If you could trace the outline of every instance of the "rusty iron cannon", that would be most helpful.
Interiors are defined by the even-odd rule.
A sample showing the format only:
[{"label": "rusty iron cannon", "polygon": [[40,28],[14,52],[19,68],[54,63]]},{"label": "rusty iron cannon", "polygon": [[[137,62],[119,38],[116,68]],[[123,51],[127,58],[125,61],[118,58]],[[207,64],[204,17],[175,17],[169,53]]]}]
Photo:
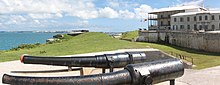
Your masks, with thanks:
[{"label": "rusty iron cannon", "polygon": [[[25,64],[35,64],[54,65],[60,66],[77,67],[93,67],[106,69],[104,68],[110,68],[110,72],[114,71],[113,70],[113,68],[122,67],[127,66],[125,65],[139,63],[152,61],[162,59],[166,59],[173,58],[168,55],[165,54],[160,51],[136,51],[134,52],[122,52],[110,54],[106,54],[90,56],[75,56],[61,57],[56,57],[52,56],[52,57],[32,56],[26,55],[21,56],[20,60]],[[104,70],[103,73],[105,73]]]},{"label": "rusty iron cannon", "polygon": [[166,81],[172,81],[170,85],[174,85],[174,79],[180,77],[184,74],[184,67],[181,61],[177,59],[173,58],[169,58],[165,59],[162,59],[145,62],[134,64],[129,64],[124,67],[124,70],[117,71],[108,73],[91,75],[79,76],[74,76],[54,77],[41,77],[21,76],[16,76],[5,74],[3,76],[3,83],[7,84],[16,85],[150,85],[161,82]]}]

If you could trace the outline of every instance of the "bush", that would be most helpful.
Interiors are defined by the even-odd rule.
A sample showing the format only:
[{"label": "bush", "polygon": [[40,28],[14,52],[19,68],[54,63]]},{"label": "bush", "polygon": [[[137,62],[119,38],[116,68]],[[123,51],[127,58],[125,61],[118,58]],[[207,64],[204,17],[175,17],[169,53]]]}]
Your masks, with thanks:
[{"label": "bush", "polygon": [[46,45],[47,44],[59,43],[63,41],[59,39],[53,39],[55,40],[47,41]]},{"label": "bush", "polygon": [[36,43],[34,44],[20,44],[18,47],[12,48],[9,50],[16,51],[22,49],[29,49],[34,48],[41,45],[40,43]]},{"label": "bush", "polygon": [[56,34],[58,35],[54,35],[53,38],[57,38],[60,39],[64,38],[64,35],[60,34]]},{"label": "bush", "polygon": [[22,44],[18,46],[18,48],[22,49],[26,49],[24,48],[28,49],[36,47],[36,45],[32,44]]}]

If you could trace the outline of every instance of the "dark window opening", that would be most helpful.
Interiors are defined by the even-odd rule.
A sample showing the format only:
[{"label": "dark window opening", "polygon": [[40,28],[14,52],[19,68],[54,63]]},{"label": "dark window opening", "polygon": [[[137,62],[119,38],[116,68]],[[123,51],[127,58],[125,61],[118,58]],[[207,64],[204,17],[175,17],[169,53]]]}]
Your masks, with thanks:
[{"label": "dark window opening", "polygon": [[187,21],[190,21],[190,17],[187,17]]},{"label": "dark window opening", "polygon": [[215,20],[215,16],[213,14],[212,16],[212,20]]},{"label": "dark window opening", "polygon": [[197,27],[196,23],[195,25],[194,23],[194,30],[198,30]]},{"label": "dark window opening", "polygon": [[219,16],[219,21],[220,19],[220,14]]},{"label": "dark window opening", "polygon": [[180,18],[180,22],[183,22],[185,20],[182,18]]},{"label": "dark window opening", "polygon": [[180,25],[180,29],[184,29],[184,25]]},{"label": "dark window opening", "polygon": [[215,25],[212,25],[212,30],[216,29],[215,28]]},{"label": "dark window opening", "polygon": [[174,18],[174,22],[178,21],[176,20],[178,19]]},{"label": "dark window opening", "polygon": [[199,28],[199,30],[202,30],[202,25],[200,25]]},{"label": "dark window opening", "polygon": [[205,20],[208,20],[208,16],[205,16]]},{"label": "dark window opening", "polygon": [[190,30],[190,25],[189,26],[188,24],[187,29]]},{"label": "dark window opening", "polygon": [[208,25],[205,25],[205,30],[208,30]]},{"label": "dark window opening", "polygon": [[197,21],[196,15],[194,18],[194,21]]},{"label": "dark window opening", "polygon": [[199,20],[201,21],[202,20],[202,16],[199,16]]}]

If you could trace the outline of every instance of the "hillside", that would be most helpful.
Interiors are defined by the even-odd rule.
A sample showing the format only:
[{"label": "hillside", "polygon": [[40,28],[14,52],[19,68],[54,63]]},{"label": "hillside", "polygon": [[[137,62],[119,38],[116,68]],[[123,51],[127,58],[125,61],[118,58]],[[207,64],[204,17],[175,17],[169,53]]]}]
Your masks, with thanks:
[{"label": "hillside", "polygon": [[131,42],[124,41],[112,38],[106,34],[94,32],[89,32],[91,33],[87,33],[77,36],[73,37],[71,36],[65,35],[65,39],[64,37],[63,42],[51,44],[44,44],[39,46],[35,48],[29,49],[23,49],[16,51],[10,51],[0,52],[0,62],[15,60],[18,60],[21,55],[24,54],[34,55],[47,56],[53,56],[68,55],[85,53],[94,52],[105,51],[121,49],[126,48],[141,48],[145,47],[145,46]]},{"label": "hillside", "polygon": [[122,38],[123,39],[130,40],[135,39],[138,35],[138,30],[134,30],[136,31],[131,31],[123,33]]},{"label": "hillside", "polygon": [[[190,57],[192,57],[194,61],[195,66],[196,65],[195,69],[201,69],[209,67],[218,66],[220,65],[220,53],[215,53],[207,52],[196,50],[191,49],[187,48],[180,47],[178,46],[159,44],[153,43],[141,42],[137,42],[136,44],[138,43],[142,45],[151,47],[157,49],[158,49],[167,53],[173,52],[179,54]],[[128,32],[123,35],[123,38],[126,39],[130,39],[136,37],[137,37],[138,31],[130,31],[132,32]]]}]

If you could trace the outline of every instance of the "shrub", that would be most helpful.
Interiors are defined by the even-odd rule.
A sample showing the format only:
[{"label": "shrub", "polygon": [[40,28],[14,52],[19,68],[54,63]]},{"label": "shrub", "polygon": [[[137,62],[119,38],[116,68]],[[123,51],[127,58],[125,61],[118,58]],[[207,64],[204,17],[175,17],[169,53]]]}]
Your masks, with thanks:
[{"label": "shrub", "polygon": [[37,43],[33,44],[20,44],[18,47],[12,48],[9,50],[16,51],[17,51],[21,49],[29,49],[34,48],[41,45],[40,43]]},{"label": "shrub", "polygon": [[49,44],[58,43],[62,42],[62,40],[54,38],[56,39],[49,41],[48,40],[46,44]]},{"label": "shrub", "polygon": [[60,39],[64,38],[64,35],[60,34],[56,34],[58,35],[54,35],[53,38],[57,38]]}]

